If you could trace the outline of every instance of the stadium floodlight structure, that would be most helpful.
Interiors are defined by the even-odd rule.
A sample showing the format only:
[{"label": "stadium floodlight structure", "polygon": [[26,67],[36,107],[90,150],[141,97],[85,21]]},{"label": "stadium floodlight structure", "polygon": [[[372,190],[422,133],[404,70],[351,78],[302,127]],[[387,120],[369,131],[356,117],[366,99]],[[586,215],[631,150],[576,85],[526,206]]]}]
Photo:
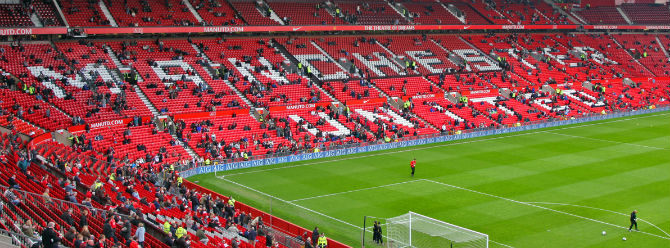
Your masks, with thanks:
[{"label": "stadium floodlight structure", "polygon": [[386,220],[386,243],[388,248],[417,248],[440,247],[448,247],[459,248],[463,247],[484,248],[488,247],[489,240],[488,235],[465,228],[412,212],[408,212],[410,213],[390,218]]}]

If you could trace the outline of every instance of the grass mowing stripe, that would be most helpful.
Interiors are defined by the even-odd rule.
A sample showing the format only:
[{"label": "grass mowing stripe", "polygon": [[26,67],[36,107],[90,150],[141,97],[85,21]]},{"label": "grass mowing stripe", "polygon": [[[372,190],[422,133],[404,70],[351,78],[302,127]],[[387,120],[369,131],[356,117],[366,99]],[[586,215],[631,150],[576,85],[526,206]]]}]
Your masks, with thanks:
[{"label": "grass mowing stripe", "polygon": [[288,201],[289,202],[294,202],[307,200],[326,197],[331,196],[350,193],[361,191],[374,189],[404,184],[419,181],[421,180],[409,180],[411,181],[406,181],[377,186],[359,189],[340,192],[328,194],[320,195],[309,197],[292,200]]},{"label": "grass mowing stripe", "polygon": [[596,141],[607,142],[611,143],[628,145],[646,148],[652,149],[665,150],[670,150],[670,149],[666,148],[656,147],[637,144],[625,142],[621,142],[609,140],[594,138],[582,136],[565,134],[561,133],[554,132],[548,131],[541,131],[541,132],[558,135],[575,138],[587,139]]},{"label": "grass mowing stripe", "polygon": [[[300,205],[291,202],[271,195],[242,184],[233,181],[225,178],[220,178],[220,179],[239,186],[256,192],[263,195],[270,197],[283,202],[294,206],[302,209],[319,215],[336,221],[342,223],[360,230],[363,230],[363,228],[345,221],[339,219],[322,213]],[[489,241],[507,247],[513,247],[502,243],[493,241],[489,236]],[[407,181],[403,183],[411,182],[420,181],[425,181],[425,179],[420,179],[418,180]],[[371,233],[372,231],[366,229],[365,231]],[[400,184],[399,182],[395,184]],[[379,188],[381,187],[376,187]]]},{"label": "grass mowing stripe", "polygon": [[[581,205],[563,203],[547,202],[525,202],[528,203],[532,204],[549,205],[554,205],[569,206],[583,208],[587,208],[602,211],[608,212],[624,216],[629,216],[628,214],[614,211],[605,209],[587,206]],[[639,220],[652,226],[658,230],[662,232],[668,237],[670,237],[670,234],[669,234],[662,229],[652,223],[641,218],[638,218]]]},{"label": "grass mowing stripe", "polygon": [[[414,180],[408,174],[407,159],[414,155],[422,160],[418,178],[429,179],[525,202],[561,202],[603,207],[624,213],[639,208],[660,226],[668,230],[670,217],[665,210],[670,204],[669,192],[670,174],[670,160],[666,155],[670,149],[668,112],[628,117],[485,137],[404,148],[309,161],[231,171],[236,177],[226,177],[226,173],[219,173],[221,180],[210,174],[193,177],[201,180],[202,184],[222,193],[237,195],[244,201],[276,216],[303,226],[315,225],[329,233],[331,238],[355,246],[360,245],[361,229],[357,219],[368,214],[389,217],[413,211],[480,231],[508,244],[521,247],[563,247],[580,244],[576,247],[666,247],[670,239],[646,234],[629,234],[621,214],[612,214],[602,210],[555,205],[531,204],[539,207],[517,203],[432,183],[418,185],[406,183]],[[640,229],[662,237],[668,236],[665,232],[640,219],[648,227]],[[495,241],[491,241],[492,247],[508,247]],[[540,207],[546,207],[573,215],[560,214]],[[612,225],[589,221],[574,215],[604,222]],[[283,202],[277,199],[295,199],[301,202]],[[599,235],[603,229],[612,235]],[[628,241],[621,243],[622,236],[628,237]]]},{"label": "grass mowing stripe", "polygon": [[[233,173],[225,174],[225,176],[232,176],[250,174],[258,173],[276,170],[292,168],[310,165],[320,164],[355,159],[385,155],[408,152],[430,149],[472,143],[484,141],[488,141],[533,134],[547,132],[544,130],[539,131],[532,131],[524,133],[507,135],[490,138],[479,139],[460,142],[437,145],[415,148],[384,152],[358,156],[354,156],[337,159],[326,160],[299,164],[274,168],[245,171],[246,172]],[[668,115],[670,113],[663,113],[659,114],[653,114],[613,120],[600,122],[596,123],[578,124],[560,128],[550,128],[550,130],[562,130],[592,126],[619,122],[631,120],[662,116]]]},{"label": "grass mowing stripe", "polygon": [[[566,212],[545,207],[525,202],[515,200],[495,195],[474,190],[453,185],[432,180],[428,179],[419,179],[423,180],[441,185],[458,189],[467,191],[500,199],[508,201],[542,209],[554,212],[587,220],[619,228],[628,229],[627,227],[623,226],[619,226],[615,224],[610,223],[594,219]],[[670,237],[666,237],[650,233],[639,231],[641,233],[652,236],[668,240],[670,240]]]},{"label": "grass mowing stripe", "polygon": [[319,212],[305,207],[285,200],[255,189],[245,185],[233,181],[225,178],[222,179],[222,180],[256,192],[266,196],[280,201],[291,205],[302,209],[316,214],[325,217],[339,222],[359,229],[363,229],[362,228],[350,223],[336,218]]},{"label": "grass mowing stripe", "polygon": [[[550,208],[537,205],[538,204],[549,204],[573,206],[588,208],[605,211],[622,215],[627,216],[627,214],[598,208],[577,205],[556,203],[538,202],[524,202],[475,190],[428,179],[419,179],[375,187],[340,192],[307,198],[304,199],[310,199],[326,197],[350,193],[377,188],[405,183],[420,181],[425,181],[457,189],[466,191],[491,197],[537,208],[562,214],[586,220],[619,228],[627,229],[627,227],[614,224],[590,218]],[[670,236],[663,230],[647,221],[640,219],[642,221],[651,225],[668,236],[666,237],[646,232],[640,231],[641,233],[668,240],[670,240]],[[320,214],[335,220],[337,220],[343,223],[349,223],[324,214]],[[287,202],[294,202],[295,200]],[[283,200],[278,198],[277,198],[279,200]],[[351,224],[349,225],[356,226]],[[319,212],[313,211],[317,213]]]}]

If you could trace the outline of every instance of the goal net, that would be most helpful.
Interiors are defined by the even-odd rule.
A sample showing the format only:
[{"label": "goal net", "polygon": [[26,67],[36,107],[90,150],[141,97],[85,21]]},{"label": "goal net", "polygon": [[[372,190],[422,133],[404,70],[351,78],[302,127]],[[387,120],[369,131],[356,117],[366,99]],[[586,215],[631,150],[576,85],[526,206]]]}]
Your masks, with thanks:
[{"label": "goal net", "polygon": [[471,230],[415,213],[409,212],[410,213],[387,219],[386,222],[386,231],[387,235],[386,242],[388,248],[406,248],[449,247],[458,248],[473,247],[477,248],[484,247],[488,247],[488,235]]}]

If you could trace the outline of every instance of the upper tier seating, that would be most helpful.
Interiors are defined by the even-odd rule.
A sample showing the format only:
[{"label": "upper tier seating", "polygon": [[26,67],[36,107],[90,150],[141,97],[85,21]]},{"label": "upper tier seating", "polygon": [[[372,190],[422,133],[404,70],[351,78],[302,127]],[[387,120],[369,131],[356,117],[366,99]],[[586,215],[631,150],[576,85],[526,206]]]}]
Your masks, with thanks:
[{"label": "upper tier seating", "polygon": [[362,1],[364,2],[353,0],[337,0],[333,2],[341,12],[341,17],[345,19],[348,23],[366,25],[364,24],[383,25],[402,24],[406,24],[407,20],[391,7],[387,2],[379,1]]},{"label": "upper tier seating", "polygon": [[123,64],[131,64],[139,73],[143,80],[138,85],[160,112],[180,113],[197,112],[217,110],[234,109],[247,106],[223,80],[212,78],[206,68],[199,65],[202,60],[193,46],[185,40],[140,40],[135,43],[121,42],[101,42],[96,44],[100,45],[105,44],[112,48]]},{"label": "upper tier seating", "polygon": [[120,27],[135,26],[192,26],[197,24],[197,20],[182,1],[178,0],[155,0],[129,1],[121,3],[110,0],[107,6],[117,23]]},{"label": "upper tier seating", "polygon": [[75,27],[79,26],[83,27],[94,26],[110,26],[110,22],[107,18],[103,13],[98,1],[94,1],[88,0],[60,0],[59,3],[65,16],[67,20],[69,25]]},{"label": "upper tier seating", "polygon": [[[52,103],[60,109],[68,112],[71,116],[83,118],[87,122],[98,122],[104,120],[117,119],[128,116],[149,114],[148,110],[131,89],[117,84],[112,80],[110,75],[105,75],[106,71],[95,70],[95,65],[86,62],[98,61],[94,59],[86,59],[78,57],[70,59],[62,55],[49,44],[33,44],[22,46],[0,46],[5,52],[6,61],[0,61],[0,65],[7,69],[11,74],[16,75],[28,85],[36,88],[36,95]],[[70,53],[79,55],[90,54],[92,47],[86,47],[88,49]],[[97,56],[104,61],[107,55],[98,49]],[[94,54],[91,58],[96,58]],[[83,46],[74,48],[83,48]]]},{"label": "upper tier seating", "polygon": [[607,62],[602,67],[603,69],[596,73],[586,73],[593,76],[598,77],[603,79],[612,78],[612,74],[618,74],[617,77],[622,77],[626,74],[626,77],[637,77],[652,76],[643,66],[636,62],[630,54],[618,46],[611,37],[600,34],[579,34],[572,36],[568,36],[560,41],[569,42],[574,46],[582,46],[596,49],[604,54],[606,59],[607,58],[617,63]]},{"label": "upper tier seating", "polygon": [[[417,58],[417,70],[422,74],[429,74],[440,73],[449,68],[457,69],[458,65],[454,64],[450,59],[450,53],[446,51],[432,40],[426,36],[412,35],[403,36],[393,36],[393,43],[387,47],[398,56],[404,56],[408,59],[415,61]],[[453,45],[453,43],[461,43],[457,40],[451,40],[446,44],[450,44],[450,48],[454,48],[459,45]]]},{"label": "upper tier seating", "polygon": [[206,25],[219,26],[225,26],[244,25],[244,21],[238,17],[235,11],[229,3],[228,1],[222,0],[189,0],[191,4],[202,18]]},{"label": "upper tier seating", "polygon": [[469,4],[465,3],[453,3],[455,7],[456,7],[461,11],[462,11],[465,17],[466,23],[464,24],[492,24],[492,22],[477,11],[471,6]]},{"label": "upper tier seating", "polygon": [[[366,76],[377,77],[405,75],[404,69],[400,66],[384,48],[378,44],[376,39],[381,37],[368,38],[364,37],[353,37],[346,36],[342,37],[324,37],[323,39],[313,40],[316,44],[330,55],[334,59],[339,61],[343,60],[347,62],[352,62],[359,71],[358,73],[350,73],[358,77]],[[384,40],[379,40],[379,42],[388,42],[387,38]],[[373,65],[375,69],[368,69]]]},{"label": "upper tier seating", "polygon": [[[529,4],[510,4],[511,1],[504,0],[504,1],[499,0],[497,1],[489,1],[494,4],[495,4],[496,10],[508,19],[515,24],[551,24],[552,21],[546,17],[543,13],[539,12],[535,5],[537,3]],[[538,1],[537,5],[544,2]]]},{"label": "upper tier seating", "polygon": [[599,6],[597,7],[587,8],[580,11],[574,12],[580,16],[588,22],[588,23],[597,25],[602,24],[627,24],[627,23],[621,14],[617,11],[616,7],[610,6]]},{"label": "upper tier seating", "polygon": [[234,76],[228,80],[253,103],[257,106],[295,105],[305,103],[312,103],[332,100],[319,89],[312,84],[311,80],[299,74],[287,72],[281,65],[287,58],[273,48],[268,47],[269,40],[247,39],[230,39],[225,41],[226,46],[220,46],[221,40],[208,39],[195,41],[200,42],[206,47],[205,52],[209,58],[231,69]]},{"label": "upper tier seating", "polygon": [[293,0],[272,0],[274,1],[267,1],[270,6],[281,19],[287,18],[289,21],[286,25],[338,25],[347,24],[341,19],[333,16],[325,10],[325,8],[321,7],[317,9],[316,5],[323,5],[323,3],[311,1],[306,1],[302,2]]},{"label": "upper tier seating", "polygon": [[670,10],[667,5],[645,4],[627,4],[625,3],[620,6],[627,16],[633,23],[638,24],[666,24],[670,23]]},{"label": "upper tier seating", "polygon": [[452,24],[457,25],[463,23],[438,3],[432,2],[423,2],[417,3],[409,2],[405,2],[401,4],[410,11],[413,15],[412,21],[416,24],[422,24],[426,25],[433,24]]},{"label": "upper tier seating", "polygon": [[36,0],[32,2],[31,7],[35,12],[41,21],[44,26],[65,26],[61,19],[60,16],[56,10],[55,6],[53,5],[53,1],[47,0]]},{"label": "upper tier seating", "polygon": [[494,23],[492,24],[515,24],[504,16],[503,17],[502,13],[490,4],[484,1],[478,1],[474,2],[470,2],[470,6],[471,6],[477,11],[483,15],[485,15],[483,16]]},{"label": "upper tier seating", "polygon": [[305,67],[310,66],[312,73],[322,80],[330,80],[343,79],[347,77],[348,73],[341,67],[330,57],[320,51],[312,42],[313,39],[322,39],[314,37],[303,38],[286,38],[280,37],[274,39],[282,44],[299,62],[304,63]]},{"label": "upper tier seating", "polygon": [[20,4],[2,4],[0,7],[0,26],[5,27],[9,27],[13,26],[24,27],[35,26],[31,20],[27,9],[26,9]]},{"label": "upper tier seating", "polygon": [[255,1],[241,0],[232,0],[231,3],[234,8],[239,11],[240,14],[247,24],[252,25],[270,26],[273,25],[280,25],[279,23],[265,16],[258,10],[256,6],[257,6]]}]

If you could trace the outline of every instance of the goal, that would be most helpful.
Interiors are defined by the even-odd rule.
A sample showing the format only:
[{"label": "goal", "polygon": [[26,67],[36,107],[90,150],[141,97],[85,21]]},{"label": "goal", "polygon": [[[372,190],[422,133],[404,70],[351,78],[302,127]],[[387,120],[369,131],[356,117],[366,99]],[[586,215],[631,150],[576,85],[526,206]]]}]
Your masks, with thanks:
[{"label": "goal", "polygon": [[421,248],[428,247],[475,248],[488,247],[489,240],[488,235],[422,215],[410,211],[409,213],[395,217],[386,220],[386,244],[388,248]]}]

